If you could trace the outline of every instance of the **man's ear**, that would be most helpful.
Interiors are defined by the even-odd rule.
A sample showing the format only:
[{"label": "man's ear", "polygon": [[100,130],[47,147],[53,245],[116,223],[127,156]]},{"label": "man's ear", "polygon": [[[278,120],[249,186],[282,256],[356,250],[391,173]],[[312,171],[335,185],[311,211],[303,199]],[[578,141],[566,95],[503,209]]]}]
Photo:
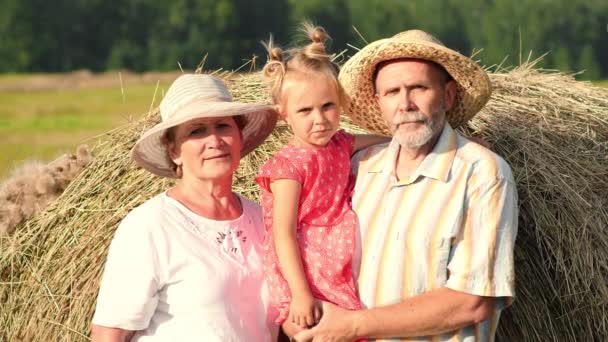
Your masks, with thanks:
[{"label": "man's ear", "polygon": [[451,109],[454,104],[456,98],[457,88],[457,82],[454,80],[450,80],[445,84],[444,91],[444,98],[445,108],[446,112],[447,110]]}]

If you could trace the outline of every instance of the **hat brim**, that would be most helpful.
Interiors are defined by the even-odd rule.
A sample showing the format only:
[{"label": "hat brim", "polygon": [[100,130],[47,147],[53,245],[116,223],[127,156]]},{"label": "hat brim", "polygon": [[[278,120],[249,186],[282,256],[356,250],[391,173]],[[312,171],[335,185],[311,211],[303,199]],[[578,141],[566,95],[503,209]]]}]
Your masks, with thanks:
[{"label": "hat brim", "polygon": [[457,83],[456,97],[453,105],[446,113],[446,117],[451,126],[455,128],[464,124],[474,116],[489,100],[492,90],[491,82],[487,74],[477,63],[457,52],[439,44],[423,41],[411,41],[394,38],[387,38],[371,43],[359,51],[344,64],[340,72],[339,79],[348,97],[346,112],[352,119],[354,123],[372,132],[383,134],[391,134],[382,116],[375,97],[375,91],[372,77],[378,64],[385,61],[405,58],[420,59],[431,61],[443,66]]},{"label": "hat brim", "polygon": [[164,177],[176,178],[177,176],[168,158],[168,152],[160,140],[167,129],[200,118],[223,117],[244,115],[246,119],[246,124],[241,131],[243,138],[241,150],[241,158],[257,148],[272,132],[276,124],[278,114],[270,105],[234,102],[206,102],[192,104],[182,110],[178,118],[159,123],[144,133],[135,144],[130,153],[133,160],[145,169],[154,174]]}]

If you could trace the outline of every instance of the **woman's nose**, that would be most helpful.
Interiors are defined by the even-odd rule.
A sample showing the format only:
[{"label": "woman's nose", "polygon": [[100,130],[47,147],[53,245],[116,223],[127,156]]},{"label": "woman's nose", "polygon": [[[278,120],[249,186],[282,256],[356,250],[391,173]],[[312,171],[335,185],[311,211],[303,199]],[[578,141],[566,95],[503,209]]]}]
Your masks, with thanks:
[{"label": "woman's nose", "polygon": [[219,134],[215,133],[212,133],[207,137],[206,142],[207,146],[213,148],[218,148],[222,146],[223,146],[224,142],[222,138]]}]

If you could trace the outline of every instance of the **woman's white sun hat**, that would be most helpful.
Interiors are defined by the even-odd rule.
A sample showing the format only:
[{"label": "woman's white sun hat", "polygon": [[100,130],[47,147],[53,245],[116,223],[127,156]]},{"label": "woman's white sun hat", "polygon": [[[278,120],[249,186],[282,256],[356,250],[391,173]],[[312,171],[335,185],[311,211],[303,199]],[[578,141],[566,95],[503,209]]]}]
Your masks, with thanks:
[{"label": "woman's white sun hat", "polygon": [[131,151],[131,156],[136,163],[152,173],[160,176],[173,178],[177,177],[167,151],[161,140],[167,129],[198,118],[204,118],[234,116],[242,115],[246,117],[246,124],[242,131],[243,140],[241,151],[241,157],[252,151],[263,142],[274,129],[277,119],[277,112],[270,105],[258,103],[248,103],[234,102],[231,95],[223,81],[210,75],[198,74],[184,74],[177,78],[172,84],[160,104],[161,123],[144,132]]},{"label": "woman's white sun hat", "polygon": [[409,30],[400,33],[390,38],[383,39],[370,43],[358,52],[345,63],[341,69],[339,79],[348,98],[348,104],[345,110],[352,119],[354,123],[372,132],[383,134],[390,134],[385,121],[382,116],[375,97],[375,90],[373,76],[378,65],[382,62],[391,60],[408,58],[432,61],[440,65],[450,74],[457,84],[457,91],[454,104],[446,113],[446,117],[451,126],[455,128],[464,124],[483,108],[490,98],[492,86],[486,71],[471,59],[447,47],[432,35],[420,30]]}]

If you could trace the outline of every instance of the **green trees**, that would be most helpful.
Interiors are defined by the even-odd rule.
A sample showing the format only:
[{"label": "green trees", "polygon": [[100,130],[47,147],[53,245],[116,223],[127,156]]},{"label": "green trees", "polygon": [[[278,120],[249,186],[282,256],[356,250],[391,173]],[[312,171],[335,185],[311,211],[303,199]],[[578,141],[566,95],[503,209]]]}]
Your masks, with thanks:
[{"label": "green trees", "polygon": [[138,71],[154,69],[176,69],[178,61],[184,68],[192,69],[208,54],[206,68],[236,68],[253,55],[263,57],[265,53],[259,43],[273,33],[281,44],[292,42],[299,22],[305,18],[324,26],[332,37],[332,51],[340,52],[350,44],[358,48],[365,44],[351,26],[356,27],[367,41],[389,36],[408,28],[420,28],[433,33],[445,43],[465,54],[482,49],[478,56],[485,65],[499,64],[507,55],[506,65],[518,64],[520,55],[537,57],[546,52],[550,53],[543,63],[543,67],[574,71],[587,70],[581,77],[591,79],[608,76],[608,2],[599,0],[429,0],[306,0],[176,0],[163,2],[150,0],[125,0],[117,2],[98,0],[0,0],[0,72],[63,71],[81,68],[96,70],[126,68]]}]

